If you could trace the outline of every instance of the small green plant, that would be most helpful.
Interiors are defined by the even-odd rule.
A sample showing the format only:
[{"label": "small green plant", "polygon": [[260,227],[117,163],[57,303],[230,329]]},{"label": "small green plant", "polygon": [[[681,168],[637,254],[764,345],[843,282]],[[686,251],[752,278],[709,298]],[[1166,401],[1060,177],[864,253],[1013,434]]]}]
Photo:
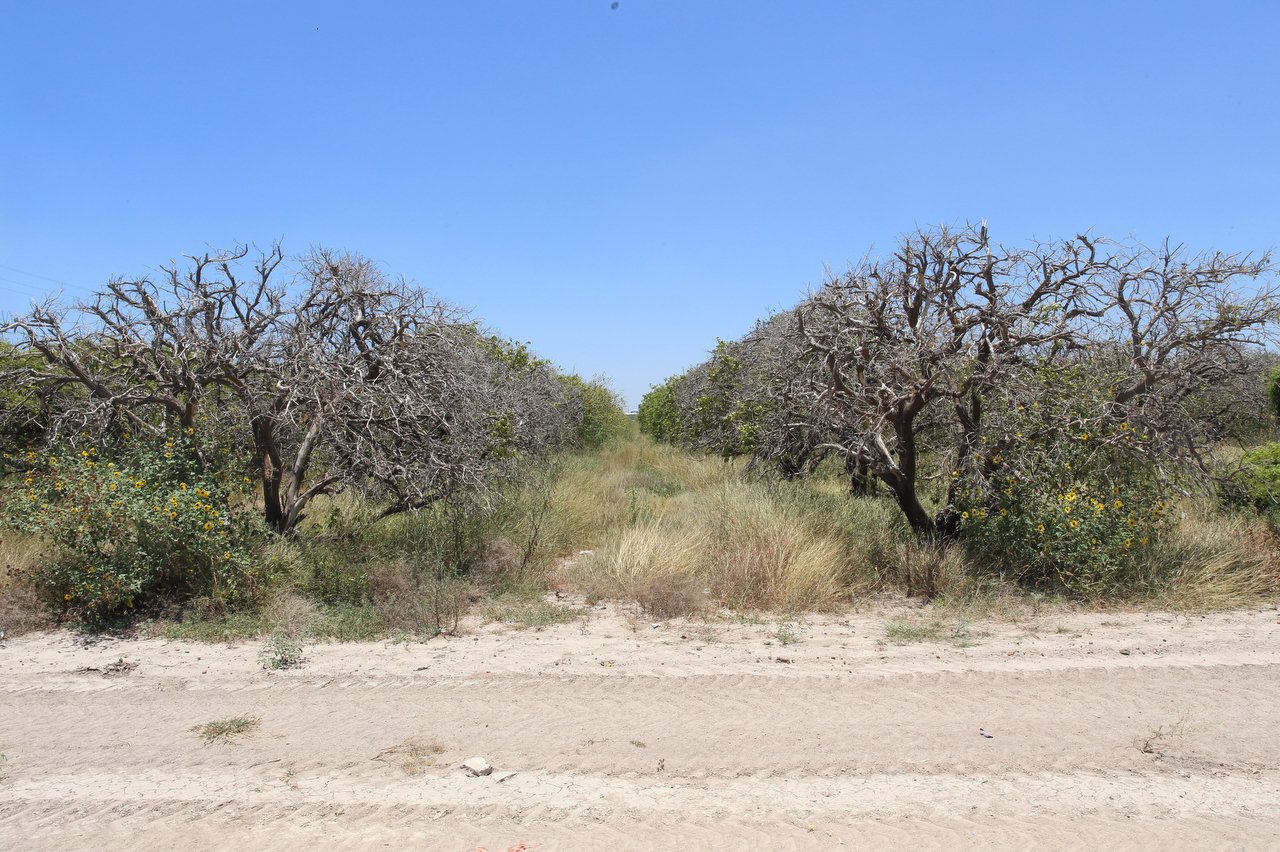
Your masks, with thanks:
[{"label": "small green plant", "polygon": [[779,645],[786,646],[800,642],[802,637],[792,621],[788,620],[780,621],[772,637],[777,641]]},{"label": "small green plant", "polygon": [[305,661],[303,640],[298,635],[282,630],[276,630],[266,641],[259,655],[259,660],[263,668],[269,670],[282,670],[299,667]]},{"label": "small green plant", "polygon": [[922,622],[916,622],[900,620],[894,620],[886,624],[885,631],[886,637],[896,644],[905,644],[928,641],[936,641],[941,637],[943,630],[943,625],[938,621]]},{"label": "small green plant", "polygon": [[511,624],[524,628],[539,629],[553,625],[569,623],[583,617],[588,612],[582,608],[561,606],[540,598],[533,599],[518,595],[502,595],[489,602],[482,611],[485,618],[491,621]]},{"label": "small green plant", "polygon": [[252,716],[237,716],[230,718],[212,721],[199,725],[194,726],[192,730],[203,739],[206,745],[214,743],[229,743],[240,737],[246,736],[258,728],[261,723],[260,718]]},{"label": "small green plant", "polygon": [[647,744],[639,740],[634,739],[630,741],[631,745],[638,748],[647,748]]},{"label": "small green plant", "polygon": [[935,618],[925,621],[894,620],[888,623],[885,629],[886,637],[896,644],[908,644],[920,642],[934,642],[954,644],[958,647],[968,647],[974,645],[976,639],[989,635],[983,631],[975,632],[970,630],[968,622],[962,619],[949,622],[940,618]]}]

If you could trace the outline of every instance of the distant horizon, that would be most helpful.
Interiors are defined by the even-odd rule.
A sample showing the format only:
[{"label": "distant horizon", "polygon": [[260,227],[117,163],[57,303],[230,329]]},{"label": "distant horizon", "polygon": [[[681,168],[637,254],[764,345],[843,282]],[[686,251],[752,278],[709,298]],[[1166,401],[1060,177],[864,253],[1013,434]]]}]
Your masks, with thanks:
[{"label": "distant horizon", "polygon": [[159,4],[135,0],[116,4],[12,5],[0,41],[0,111],[11,132],[0,138],[0,316],[11,316],[60,286],[72,301],[102,287],[111,277],[151,274],[170,259],[240,242],[281,243],[291,256],[315,245],[356,252],[467,310],[496,333],[522,341],[566,371],[607,376],[632,411],[649,388],[701,361],[718,339],[734,339],[868,252],[890,252],[899,235],[921,227],[987,220],[995,240],[1013,245],[1079,233],[1152,243],[1170,236],[1194,251],[1261,252],[1280,245],[1280,118],[1271,107],[1280,78],[1280,7],[1258,3],[1185,4],[1084,2],[1065,9],[1007,1],[966,8],[941,1],[864,9],[829,0],[784,7],[758,0],[693,4],[659,0],[391,5],[360,10],[338,2]]}]

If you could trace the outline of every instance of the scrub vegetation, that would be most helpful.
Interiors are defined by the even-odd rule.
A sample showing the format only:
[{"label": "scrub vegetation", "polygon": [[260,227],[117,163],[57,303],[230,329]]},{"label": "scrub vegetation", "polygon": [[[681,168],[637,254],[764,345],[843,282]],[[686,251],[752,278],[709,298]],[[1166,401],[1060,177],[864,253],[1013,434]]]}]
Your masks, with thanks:
[{"label": "scrub vegetation", "polygon": [[0,360],[4,475],[0,506],[0,629],[13,633],[61,622],[96,628],[143,623],[163,634],[207,640],[266,634],[274,644],[263,665],[296,665],[307,641],[453,633],[466,615],[535,629],[579,617],[584,610],[551,596],[628,600],[654,618],[760,611],[784,614],[841,608],[873,595],[921,595],[947,618],[1048,600],[1197,609],[1235,606],[1280,594],[1278,445],[1273,443],[1280,383],[1270,348],[1279,312],[1270,258],[1187,254],[1172,244],[1153,249],[1087,237],[1014,249],[998,246],[980,227],[912,233],[888,259],[861,263],[739,340],[718,343],[706,361],[654,388],[639,406],[639,432],[605,382],[563,374],[524,344],[498,338],[457,308],[390,276],[362,256],[321,250],[290,260],[277,245],[252,258],[248,249],[191,257],[154,279],[113,280],[93,302],[70,309],[48,304],[12,321]]}]

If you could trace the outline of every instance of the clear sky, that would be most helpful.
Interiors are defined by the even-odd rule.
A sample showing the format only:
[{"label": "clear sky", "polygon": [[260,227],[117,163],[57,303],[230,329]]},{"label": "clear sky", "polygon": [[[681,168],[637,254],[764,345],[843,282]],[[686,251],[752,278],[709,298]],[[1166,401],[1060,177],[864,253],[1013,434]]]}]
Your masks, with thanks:
[{"label": "clear sky", "polygon": [[1261,250],[1280,244],[1280,2],[879,2],[780,0],[454,0],[450,2],[35,2],[3,0],[0,22],[0,314],[13,314],[58,285],[74,299],[114,276],[144,276],[175,256],[238,243],[282,241],[291,254],[318,245],[355,250],[474,312],[490,326],[583,375],[607,374],[633,406],[649,386],[699,360],[718,337],[737,337],[768,310],[789,307],[824,276],[918,225],[985,219],[1002,242],[1093,233],[1155,241],[1170,235],[1198,249]]}]

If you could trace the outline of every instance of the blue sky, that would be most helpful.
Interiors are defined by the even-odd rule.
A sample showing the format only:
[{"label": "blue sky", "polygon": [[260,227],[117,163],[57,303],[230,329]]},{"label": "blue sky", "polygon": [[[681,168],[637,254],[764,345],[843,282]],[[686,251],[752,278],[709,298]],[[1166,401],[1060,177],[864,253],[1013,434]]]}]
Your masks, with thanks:
[{"label": "blue sky", "polygon": [[0,314],[12,314],[64,281],[66,297],[78,297],[114,276],[144,276],[172,258],[234,243],[282,241],[291,254],[316,244],[358,251],[473,312],[501,333],[524,340],[567,369],[608,375],[633,406],[649,386],[701,359],[717,338],[740,336],[759,315],[791,305],[824,276],[918,225],[984,219],[1005,243],[1092,232],[1155,242],[1168,234],[1198,249],[1263,250],[1280,244],[1280,4],[1265,2],[896,3],[658,0],[469,0],[449,2],[128,2],[34,3],[5,0],[0,47]]}]

